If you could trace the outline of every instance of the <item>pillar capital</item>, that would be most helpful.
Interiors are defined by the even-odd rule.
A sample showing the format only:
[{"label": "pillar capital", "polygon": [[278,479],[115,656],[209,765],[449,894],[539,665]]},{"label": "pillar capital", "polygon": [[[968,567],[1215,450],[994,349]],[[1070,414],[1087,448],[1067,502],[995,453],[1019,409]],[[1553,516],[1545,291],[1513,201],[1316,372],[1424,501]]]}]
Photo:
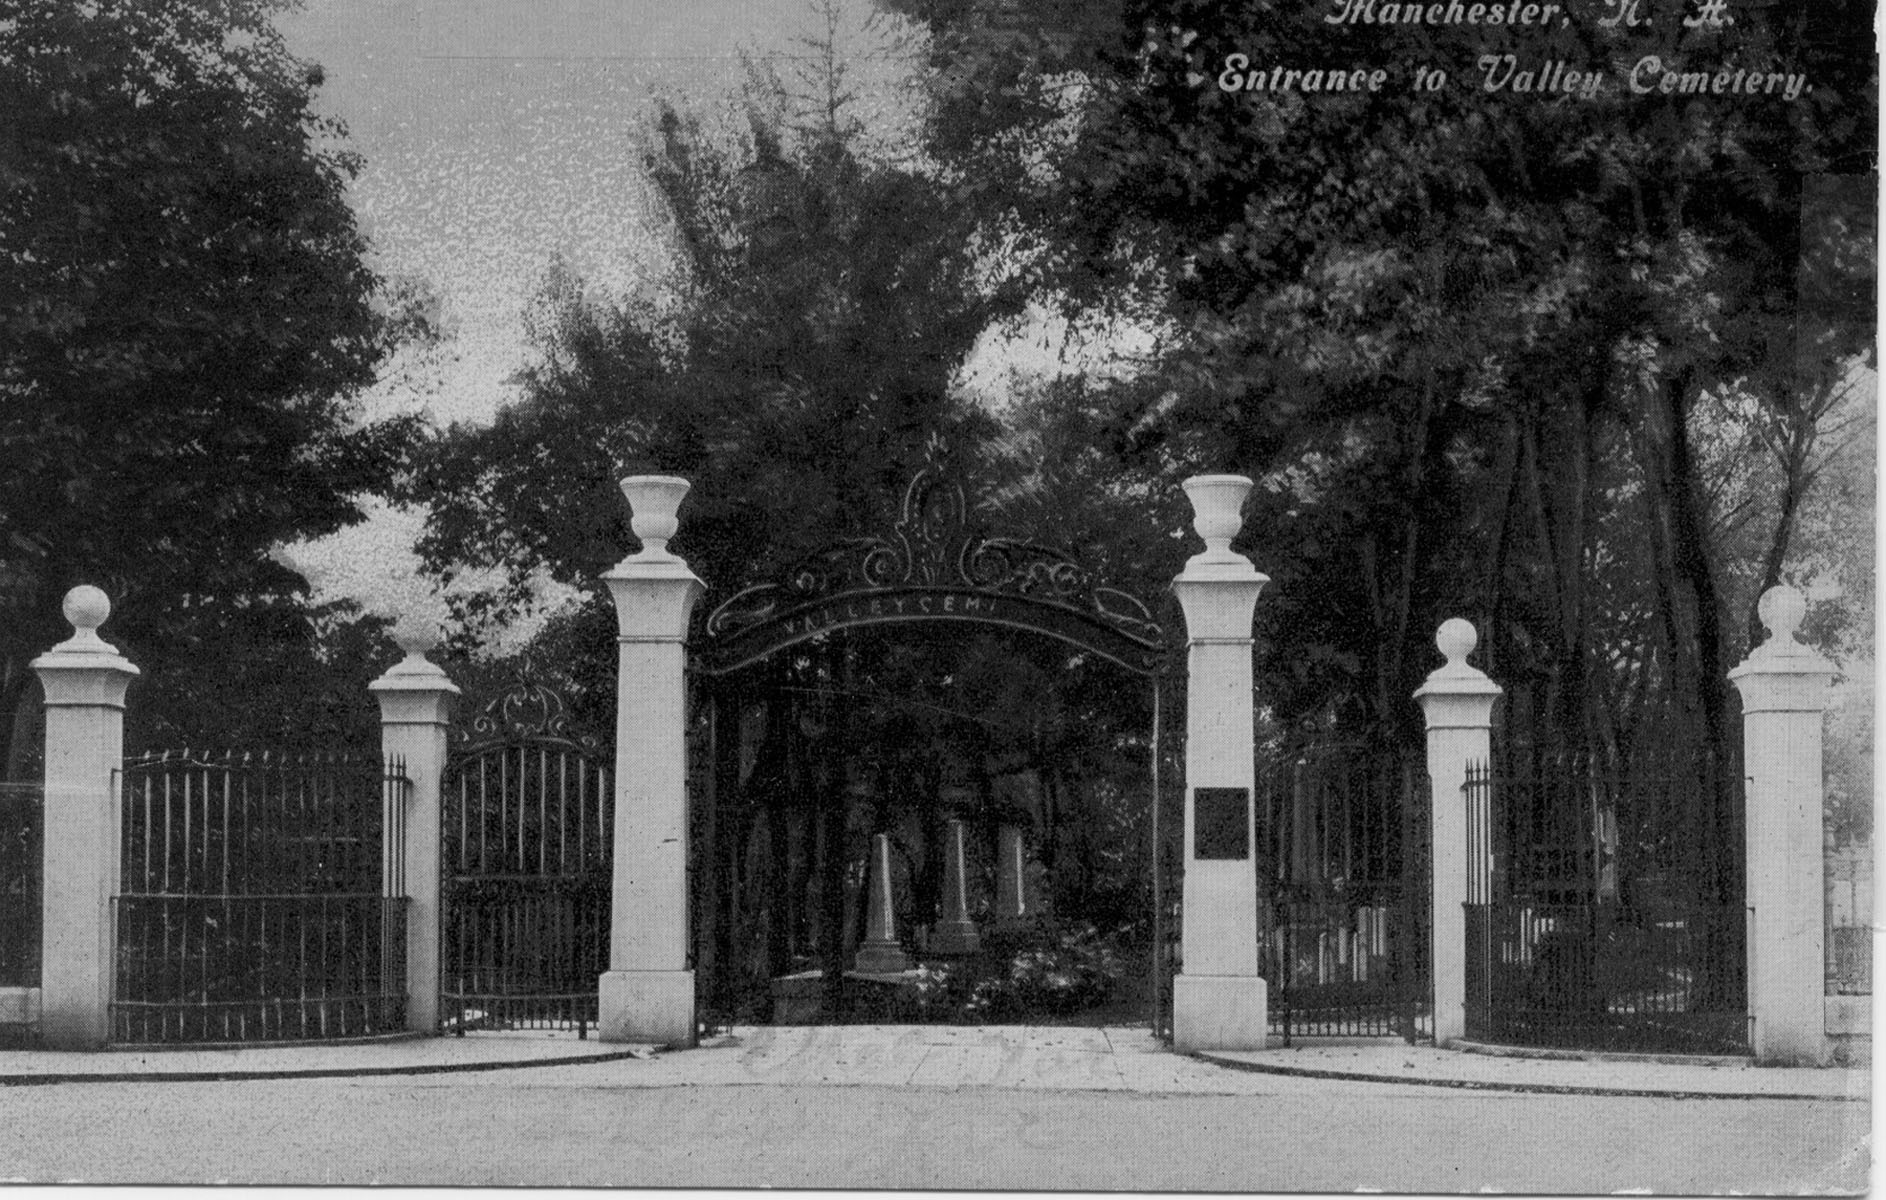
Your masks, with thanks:
[{"label": "pillar capital", "polygon": [[617,612],[619,641],[683,643],[694,606],[705,593],[705,586],[680,559],[671,555],[664,559],[647,560],[633,555],[602,576],[609,590]]},{"label": "pillar capital", "polygon": [[383,725],[445,725],[450,723],[452,706],[460,691],[441,668],[425,657],[431,641],[402,631],[397,636],[405,657],[367,687],[379,702]]},{"label": "pillar capital", "polygon": [[1501,687],[1482,671],[1465,662],[1477,645],[1478,635],[1471,623],[1459,618],[1453,618],[1441,624],[1434,641],[1447,661],[1431,673],[1413,696],[1422,707],[1428,730],[1455,728],[1490,728],[1492,704],[1502,693]]},{"label": "pillar capital", "polygon": [[1834,672],[1831,663],[1798,639],[1797,631],[1806,611],[1805,597],[1795,588],[1780,585],[1763,593],[1757,611],[1770,636],[1728,675],[1742,696],[1744,713],[1771,712],[1821,712],[1827,703],[1827,686]]},{"label": "pillar capital", "polygon": [[96,707],[122,709],[130,680],[141,672],[98,634],[97,629],[110,617],[111,604],[103,591],[91,585],[81,585],[68,591],[61,610],[73,628],[73,635],[31,661],[31,668],[39,675],[47,708]]}]

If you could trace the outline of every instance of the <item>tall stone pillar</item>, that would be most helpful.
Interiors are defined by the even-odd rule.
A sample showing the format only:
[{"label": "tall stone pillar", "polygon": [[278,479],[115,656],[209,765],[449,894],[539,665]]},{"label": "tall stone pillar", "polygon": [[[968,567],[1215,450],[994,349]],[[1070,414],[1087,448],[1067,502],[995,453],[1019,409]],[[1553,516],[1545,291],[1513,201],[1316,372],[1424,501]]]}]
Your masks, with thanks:
[{"label": "tall stone pillar", "polygon": [[941,910],[930,940],[929,949],[941,955],[963,955],[975,953],[980,947],[979,932],[969,916],[967,905],[967,874],[964,824],[960,819],[952,818],[946,824],[944,865],[945,871]]},{"label": "tall stone pillar", "polygon": [[117,774],[123,758],[123,714],[126,689],[139,670],[96,633],[112,610],[103,590],[83,584],[66,593],[62,610],[75,633],[32,662],[45,694],[45,715],[41,994],[41,1035],[47,1046],[59,1049],[97,1049],[107,1042],[115,946],[111,904],[120,882],[121,804]]},{"label": "tall stone pillar", "polygon": [[[1491,862],[1469,862],[1467,803],[1488,804],[1486,792],[1467,798],[1464,788],[1469,763],[1487,764],[1491,753],[1491,710],[1502,690],[1494,681],[1465,661],[1477,644],[1477,630],[1466,620],[1453,618],[1440,625],[1435,642],[1447,662],[1432,672],[1413,696],[1423,710],[1427,733],[1427,768],[1430,780],[1431,952],[1435,1044],[1442,1047],[1464,1036],[1466,930],[1464,905],[1468,899],[1468,877],[1485,879]],[[1482,811],[1477,828],[1488,830],[1487,813]]]},{"label": "tall stone pillar", "polygon": [[1822,719],[1832,672],[1828,663],[1794,636],[1807,607],[1802,595],[1790,587],[1775,587],[1763,594],[1757,611],[1770,636],[1728,675],[1742,696],[1746,803],[1746,890],[1751,917],[1747,949],[1748,1003],[1752,1021],[1751,1048],[1757,1062],[1766,1065],[1825,1065],[1829,1056],[1825,1019]]},{"label": "tall stone pillar", "polygon": [[1258,973],[1254,844],[1254,805],[1252,621],[1255,603],[1268,578],[1228,545],[1243,525],[1240,510],[1253,482],[1244,476],[1194,476],[1183,484],[1194,509],[1194,526],[1207,548],[1189,560],[1173,585],[1184,613],[1188,639],[1188,690],[1182,944],[1183,972],[1175,978],[1173,1004],[1174,1045],[1179,1050],[1263,1049],[1267,1038],[1267,987]]},{"label": "tall stone pillar", "polygon": [[685,563],[666,548],[678,525],[676,514],[689,485],[683,478],[632,475],[620,483],[632,510],[632,528],[644,547],[604,575],[616,606],[619,628],[618,717],[616,731],[614,849],[610,969],[600,979],[599,1039],[690,1046],[696,1039],[694,974],[688,967],[688,942],[685,642],[690,615],[704,588]]},{"label": "tall stone pillar", "polygon": [[410,786],[401,808],[388,816],[399,821],[399,836],[385,839],[386,873],[390,893],[407,895],[406,950],[409,1030],[434,1034],[439,1031],[440,955],[441,793],[452,707],[460,690],[426,654],[434,644],[433,631],[416,626],[400,626],[394,634],[406,657],[369,685],[381,708],[381,752],[386,759],[402,761]]}]

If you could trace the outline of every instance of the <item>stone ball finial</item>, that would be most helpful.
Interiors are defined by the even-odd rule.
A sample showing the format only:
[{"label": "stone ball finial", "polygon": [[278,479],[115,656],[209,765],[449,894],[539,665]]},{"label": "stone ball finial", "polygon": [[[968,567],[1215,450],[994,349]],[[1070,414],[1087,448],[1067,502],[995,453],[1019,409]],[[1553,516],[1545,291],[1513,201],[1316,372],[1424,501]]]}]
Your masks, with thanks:
[{"label": "stone ball finial", "polygon": [[73,635],[53,648],[57,652],[89,654],[117,654],[116,648],[99,637],[98,629],[109,618],[112,607],[106,592],[95,586],[83,584],[74,587],[67,592],[62,603],[63,615],[73,628]]},{"label": "stone ball finial", "polygon": [[403,615],[394,621],[391,632],[393,639],[407,658],[422,658],[438,645],[439,633],[436,622],[417,617]]},{"label": "stone ball finial", "polygon": [[1806,597],[1798,590],[1785,584],[1767,589],[1758,601],[1758,615],[1768,632],[1770,641],[1783,645],[1798,642],[1797,632],[1806,614],[1807,608]]},{"label": "stone ball finial", "polygon": [[692,485],[685,479],[673,476],[651,475],[634,475],[623,478],[619,485],[631,508],[631,528],[643,545],[639,558],[673,558],[665,547],[678,529],[678,508]]},{"label": "stone ball finial", "polygon": [[1435,639],[1437,647],[1446,659],[1446,669],[1466,668],[1466,660],[1476,647],[1478,640],[1477,629],[1468,621],[1461,618],[1450,618],[1439,626]]},{"label": "stone ball finial", "polygon": [[62,611],[65,618],[73,627],[76,635],[84,639],[88,634],[93,638],[97,637],[97,630],[110,617],[111,605],[108,597],[102,589],[87,583],[73,587],[64,597]]}]

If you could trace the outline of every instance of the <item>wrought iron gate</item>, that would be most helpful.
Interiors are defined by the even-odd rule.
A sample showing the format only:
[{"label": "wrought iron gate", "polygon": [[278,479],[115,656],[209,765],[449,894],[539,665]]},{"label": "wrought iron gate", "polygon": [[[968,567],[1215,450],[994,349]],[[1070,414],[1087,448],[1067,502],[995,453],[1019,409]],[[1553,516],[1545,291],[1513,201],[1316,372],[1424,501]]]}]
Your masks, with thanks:
[{"label": "wrought iron gate", "polygon": [[571,733],[564,699],[547,686],[526,683],[484,707],[454,748],[443,778],[441,913],[441,1021],[458,1035],[472,1028],[574,1028],[584,1037],[597,1020],[597,981],[608,965],[614,807],[611,772],[594,740]]},{"label": "wrought iron gate", "polygon": [[1603,774],[1578,761],[1515,758],[1500,772],[1475,763],[1464,786],[1471,861],[1491,868],[1468,877],[1465,1028],[1469,1038],[1536,1046],[1745,1054],[1748,1031],[1742,937],[1746,916],[1733,860],[1740,839],[1703,836],[1702,822],[1722,818],[1705,774],[1695,771],[1625,777]]},{"label": "wrought iron gate", "polygon": [[1268,981],[1272,1030],[1284,1036],[1399,1036],[1409,1041],[1433,1034],[1429,962],[1428,783],[1424,770],[1391,754],[1352,746],[1335,745],[1272,758],[1259,769],[1257,807],[1260,974]]},{"label": "wrought iron gate", "polygon": [[399,838],[409,787],[400,764],[384,767],[377,756],[235,754],[209,757],[182,752],[139,757],[124,765],[121,890],[113,901],[117,949],[111,1012],[111,1038],[118,1043],[243,1042],[350,1038],[403,1032],[406,1019],[406,904]]}]

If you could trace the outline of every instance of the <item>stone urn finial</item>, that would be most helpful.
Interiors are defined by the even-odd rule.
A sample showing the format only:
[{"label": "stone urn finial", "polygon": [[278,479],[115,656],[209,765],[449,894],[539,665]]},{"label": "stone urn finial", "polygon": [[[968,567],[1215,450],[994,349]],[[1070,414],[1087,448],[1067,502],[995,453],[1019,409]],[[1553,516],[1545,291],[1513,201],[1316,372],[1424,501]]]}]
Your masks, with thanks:
[{"label": "stone urn finial", "polygon": [[1786,585],[1778,585],[1765,591],[1759,599],[1757,609],[1759,618],[1769,634],[1768,642],[1782,646],[1799,642],[1798,631],[1807,611],[1806,598],[1796,589]]},{"label": "stone urn finial", "polygon": [[656,475],[632,475],[622,479],[619,486],[631,507],[631,524],[634,534],[643,544],[642,550],[634,557],[644,559],[671,560],[677,557],[665,548],[678,529],[678,509],[690,488],[689,482],[681,477]]},{"label": "stone urn finial", "polygon": [[1253,480],[1241,475],[1201,475],[1186,479],[1182,485],[1194,509],[1193,527],[1206,544],[1206,550],[1197,558],[1209,562],[1245,561],[1230,548],[1230,543],[1243,527],[1242,506],[1253,486]]}]

